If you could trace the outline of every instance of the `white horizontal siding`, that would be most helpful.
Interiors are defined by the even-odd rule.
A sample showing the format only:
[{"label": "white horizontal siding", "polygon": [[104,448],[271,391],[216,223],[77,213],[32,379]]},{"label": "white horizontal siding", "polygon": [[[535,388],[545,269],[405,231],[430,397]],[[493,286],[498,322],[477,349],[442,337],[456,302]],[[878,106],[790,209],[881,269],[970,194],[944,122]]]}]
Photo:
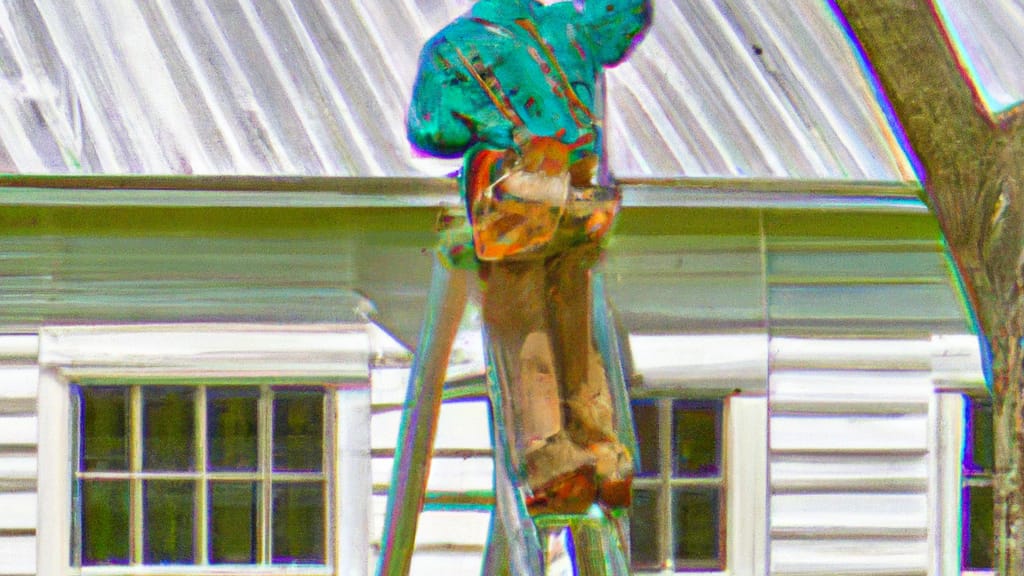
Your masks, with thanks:
[{"label": "white horizontal siding", "polygon": [[927,494],[921,492],[905,494],[850,493],[800,494],[775,495],[772,500],[772,534],[785,537],[804,538],[832,538],[838,535],[861,536],[884,535],[901,537],[924,536],[927,529],[928,515]]},{"label": "white horizontal siding", "polygon": [[917,370],[930,371],[932,346],[929,341],[889,340],[809,339],[775,337],[771,341],[772,365],[775,370],[804,369],[837,370],[887,370],[894,371]]},{"label": "white horizontal siding", "polygon": [[770,432],[770,440],[773,451],[784,452],[860,453],[867,452],[925,452],[928,447],[928,415],[879,416],[875,415],[786,415],[773,417]]},{"label": "white horizontal siding", "polygon": [[37,443],[37,416],[0,416],[0,446],[7,450],[21,450],[34,449]]},{"label": "white horizontal siding", "polygon": [[17,361],[30,360],[35,358],[38,353],[38,339],[36,335],[16,334],[0,334],[0,360],[5,362],[9,360]]},{"label": "white horizontal siding", "polygon": [[900,576],[925,576],[929,550],[927,542],[922,540],[906,541],[876,538],[868,539],[793,540],[776,542],[772,549],[773,576],[843,576],[847,575]]},{"label": "white horizontal siding", "polygon": [[34,453],[21,453],[14,452],[10,453],[0,453],[0,492],[4,491],[5,484],[23,484],[29,482],[34,486],[37,472],[37,460]]},{"label": "white horizontal siding", "polygon": [[0,576],[28,576],[36,573],[36,532],[38,521],[36,486],[37,474],[37,428],[36,407],[38,368],[35,362],[38,351],[38,338],[34,335],[0,335]]},{"label": "white horizontal siding", "polygon": [[0,382],[0,415],[15,415],[35,412],[35,407],[38,377],[38,369],[35,365],[21,366],[0,366],[2,382]]},{"label": "white horizontal siding", "polygon": [[[482,457],[471,457],[463,458],[435,456],[432,456],[427,488],[429,490],[452,492],[457,491],[488,491],[492,488],[493,478],[493,460],[490,456]],[[391,482],[393,459],[379,457],[373,459],[372,468],[373,485],[385,485]]]},{"label": "white horizontal siding", "polygon": [[[462,511],[443,511],[428,510],[420,512],[416,536],[416,548],[421,548],[474,550],[481,554],[488,538],[491,513],[487,511],[466,510]],[[383,530],[387,503],[386,496],[381,495],[372,497],[372,506],[371,543],[379,547],[381,534]],[[420,554],[418,549],[414,556]]]},{"label": "white horizontal siding", "polygon": [[[461,551],[457,549],[450,550],[419,550],[412,557],[409,576],[434,576],[442,574],[449,575],[476,575],[481,573],[483,555],[477,551]],[[370,573],[375,572],[379,554],[375,552],[371,557],[370,568]]]},{"label": "white horizontal siding", "polygon": [[930,370],[934,348],[930,341],[869,341],[780,338],[772,340],[772,370],[768,392],[772,408],[769,433],[771,569],[772,576],[927,576],[932,552],[930,536],[932,518],[931,469],[934,381]]},{"label": "white horizontal siding", "polygon": [[[463,450],[491,450],[488,403],[483,402],[468,401],[464,402],[444,403],[438,420],[434,448],[438,449]],[[374,449],[394,449],[401,424],[402,416],[400,409],[374,415],[371,420],[371,444]]]},{"label": "white horizontal siding", "polygon": [[780,373],[772,379],[773,412],[850,413],[895,413],[919,413],[927,410],[927,404],[922,402],[933,389],[933,384],[927,373],[911,372],[890,372],[876,370],[856,371],[815,371],[805,370]]},{"label": "white horizontal siding", "polygon": [[897,490],[902,491],[917,491],[926,489],[929,471],[927,458],[920,455],[883,454],[879,455],[780,455],[773,456],[771,467],[772,486],[776,493],[787,492],[815,492],[864,491],[881,492]]},{"label": "white horizontal siding", "polygon": [[25,576],[34,575],[36,571],[36,550],[36,538],[32,536],[12,536],[8,537],[0,537],[0,573],[4,576]]},{"label": "white horizontal siding", "polygon": [[35,490],[37,470],[36,455],[34,451],[30,453],[0,453],[0,493],[9,492],[23,492]]},{"label": "white horizontal siding", "polygon": [[33,493],[0,493],[0,533],[7,531],[35,531],[37,523],[37,494]]},{"label": "white horizontal siding", "polygon": [[[36,463],[35,448],[36,440],[35,419],[38,372],[38,367],[34,365],[0,365],[0,494],[11,491],[20,492],[36,489]],[[15,340],[9,336],[0,338],[0,347],[7,343],[13,344]],[[28,349],[24,342],[18,342],[19,348]]]}]

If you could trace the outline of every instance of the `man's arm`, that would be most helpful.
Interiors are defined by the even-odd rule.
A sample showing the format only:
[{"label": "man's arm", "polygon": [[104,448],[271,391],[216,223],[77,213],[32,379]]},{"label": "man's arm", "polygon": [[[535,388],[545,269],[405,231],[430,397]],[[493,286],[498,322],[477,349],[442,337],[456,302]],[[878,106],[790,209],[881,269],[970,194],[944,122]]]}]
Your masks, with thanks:
[{"label": "man's arm", "polygon": [[650,22],[652,13],[651,0],[585,0],[581,23],[590,40],[591,47],[598,62],[605,66],[615,65],[625,58],[632,46],[639,41]]}]

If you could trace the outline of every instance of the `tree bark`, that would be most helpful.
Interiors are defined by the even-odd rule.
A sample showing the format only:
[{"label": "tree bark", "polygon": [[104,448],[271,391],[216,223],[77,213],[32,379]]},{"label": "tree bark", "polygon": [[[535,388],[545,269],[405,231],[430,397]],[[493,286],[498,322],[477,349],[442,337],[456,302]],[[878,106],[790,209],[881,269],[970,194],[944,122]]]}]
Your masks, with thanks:
[{"label": "tree bark", "polygon": [[928,0],[836,0],[879,78],[925,172],[923,184],[964,283],[979,324],[992,352],[995,447],[995,555],[997,572],[1004,576],[1024,575],[1024,401],[1024,355],[1021,348],[1024,335],[1024,124],[1021,112],[995,121],[980,107],[961,72]]}]

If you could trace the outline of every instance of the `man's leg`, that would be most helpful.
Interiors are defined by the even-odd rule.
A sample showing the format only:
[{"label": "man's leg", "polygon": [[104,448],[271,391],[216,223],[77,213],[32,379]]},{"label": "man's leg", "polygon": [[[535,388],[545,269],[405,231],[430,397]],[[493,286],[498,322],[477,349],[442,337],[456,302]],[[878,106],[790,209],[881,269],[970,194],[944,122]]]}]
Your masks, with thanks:
[{"label": "man's leg", "polygon": [[626,506],[629,502],[629,492],[633,469],[629,452],[616,435],[614,406],[602,360],[591,339],[591,313],[590,270],[599,258],[600,250],[596,243],[571,248],[547,261],[545,282],[547,286],[546,312],[562,406],[563,425],[573,443],[587,450],[595,459],[599,499],[610,506]]}]

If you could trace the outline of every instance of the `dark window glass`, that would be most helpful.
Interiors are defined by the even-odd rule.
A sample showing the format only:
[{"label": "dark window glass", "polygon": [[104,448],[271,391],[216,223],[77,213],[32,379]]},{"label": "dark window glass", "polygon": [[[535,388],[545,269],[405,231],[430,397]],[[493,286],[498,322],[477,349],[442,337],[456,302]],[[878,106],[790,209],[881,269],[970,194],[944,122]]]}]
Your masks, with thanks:
[{"label": "dark window glass", "polygon": [[675,401],[673,405],[673,477],[706,477],[720,475],[720,449],[721,445],[720,422],[721,407],[718,403]]},{"label": "dark window glass", "polygon": [[964,529],[967,533],[964,539],[964,560],[967,568],[989,569],[994,566],[994,559],[993,488],[989,486],[974,486],[964,489],[964,504],[967,521]]},{"label": "dark window glass", "polygon": [[[272,468],[278,472],[322,472],[324,465],[325,398],[322,389],[286,388],[267,390],[272,412],[270,423],[261,419],[261,391],[254,387],[205,388],[170,386],[73,387],[73,413],[79,420],[77,472],[119,472],[101,480],[78,477],[74,497],[78,503],[74,536],[83,546],[72,555],[85,566],[130,564],[133,548],[139,551],[146,565],[194,565],[200,558],[195,548],[200,521],[206,524],[209,538],[206,553],[210,564],[324,564],[326,560],[326,484],[322,479],[274,478],[271,491],[252,474],[262,469],[260,445],[271,448]],[[137,465],[143,470],[182,473],[206,470],[249,474],[221,478],[212,474],[207,483],[207,504],[204,516],[197,508],[199,479],[144,477],[137,500],[131,497],[129,471]],[[196,430],[205,425],[208,461],[196,462]],[[130,462],[131,434],[141,432],[141,462]],[[135,514],[140,514],[142,542],[133,542],[130,523]],[[132,400],[141,400],[140,422],[133,421]],[[195,412],[205,392],[206,414]],[[269,544],[269,559],[259,551]],[[269,525],[261,519],[269,512]]]},{"label": "dark window glass", "polygon": [[677,567],[716,568],[720,567],[720,501],[718,488],[704,489],[687,489],[673,489],[672,513],[674,542],[673,552]]},{"label": "dark window glass", "polygon": [[253,563],[257,561],[257,525],[259,484],[254,482],[216,482],[209,485],[209,558],[211,563]]},{"label": "dark window glass", "polygon": [[273,439],[273,469],[283,471],[320,471],[323,448],[323,393],[318,391],[294,390],[287,389],[274,391]]},{"label": "dark window glass", "polygon": [[169,481],[153,480],[144,482],[144,560],[146,564],[190,563],[194,562],[194,531],[195,483],[188,481]]},{"label": "dark window glass", "polygon": [[149,470],[189,471],[194,469],[194,401],[192,388],[154,386],[143,389],[143,468]]},{"label": "dark window glass", "polygon": [[658,511],[658,496],[656,491],[650,490],[634,489],[630,517],[630,547],[631,563],[634,570],[656,570],[661,568],[663,563],[660,557],[659,532],[659,522],[661,516]]},{"label": "dark window glass", "polygon": [[968,400],[969,411],[968,424],[968,444],[965,456],[965,467],[970,473],[991,472],[994,466],[993,443],[993,409],[991,403]]},{"label": "dark window glass", "polygon": [[98,565],[127,564],[129,560],[129,483],[125,481],[82,481],[81,486],[82,508],[82,565]]},{"label": "dark window glass", "polygon": [[322,484],[300,483],[278,483],[273,488],[272,539],[273,563],[310,563],[321,564],[325,562],[324,538],[324,493]]},{"label": "dark window glass", "polygon": [[637,476],[642,477],[656,477],[660,474],[659,441],[659,417],[658,404],[656,400],[643,399],[632,401],[634,423],[640,452],[640,469]]},{"label": "dark window glass", "polygon": [[208,412],[208,434],[209,466],[212,471],[255,471],[257,467],[258,445],[258,408],[259,390],[251,388],[209,389],[207,402]]},{"label": "dark window glass", "polygon": [[964,487],[963,491],[962,556],[964,568],[992,569],[994,565],[993,485],[992,474],[994,465],[993,420],[993,408],[991,402],[969,398],[966,402],[966,420],[967,428],[963,467]]},{"label": "dark window glass", "polygon": [[81,405],[80,412],[83,416],[81,442],[81,471],[128,471],[128,387],[77,387]]}]

